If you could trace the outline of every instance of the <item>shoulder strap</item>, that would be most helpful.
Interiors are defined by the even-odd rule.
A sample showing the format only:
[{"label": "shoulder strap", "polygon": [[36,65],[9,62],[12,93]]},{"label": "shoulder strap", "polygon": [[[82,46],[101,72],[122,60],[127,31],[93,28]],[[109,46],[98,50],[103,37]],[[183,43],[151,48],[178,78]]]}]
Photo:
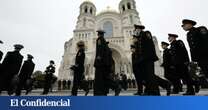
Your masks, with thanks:
[{"label": "shoulder strap", "polygon": [[208,34],[208,30],[205,26],[201,26],[197,28],[200,34],[203,35],[207,35]]}]

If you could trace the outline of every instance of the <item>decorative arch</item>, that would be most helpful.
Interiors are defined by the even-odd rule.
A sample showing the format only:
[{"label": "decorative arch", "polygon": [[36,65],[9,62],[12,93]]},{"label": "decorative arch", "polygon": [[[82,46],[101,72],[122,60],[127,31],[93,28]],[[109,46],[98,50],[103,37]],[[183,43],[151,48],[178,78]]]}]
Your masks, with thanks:
[{"label": "decorative arch", "polygon": [[[130,62],[125,54],[124,50],[119,46],[115,44],[109,43],[108,46],[109,44],[109,48],[111,48],[112,52],[115,56],[116,53],[118,56],[117,55],[118,59],[117,57],[116,59],[114,55],[113,57],[115,64],[115,72],[121,73],[119,72],[125,71],[127,73],[132,73],[130,72],[131,70],[131,65],[128,63]],[[87,60],[90,61],[86,63],[89,64],[88,73],[87,73],[89,77],[94,78],[94,74],[95,70],[94,66],[95,52],[96,51],[94,51],[92,56]]]},{"label": "decorative arch", "polygon": [[88,13],[88,6],[85,6],[84,9],[84,13]]},{"label": "decorative arch", "polygon": [[90,14],[93,14],[93,8],[91,6],[90,10]]},{"label": "decorative arch", "polygon": [[113,32],[112,35],[113,37],[117,37],[115,35],[120,33],[117,32],[121,32],[121,29],[119,28],[115,28],[121,23],[120,19],[122,19],[118,17],[120,16],[111,16],[111,14],[104,14],[106,15],[101,15],[97,18],[96,25],[96,29],[104,29],[103,24],[107,22],[108,21],[112,23],[112,29],[113,27],[112,32]]},{"label": "decorative arch", "polygon": [[129,1],[127,4],[127,8],[129,9],[133,9],[131,7],[131,3]]},{"label": "decorative arch", "polygon": [[113,49],[119,52],[123,60],[124,59],[126,61],[128,61],[128,59],[126,55],[125,54],[124,50],[119,46],[115,44],[109,43],[108,46],[109,44],[109,48]]},{"label": "decorative arch", "polygon": [[125,5],[122,5],[122,10],[125,11]]}]

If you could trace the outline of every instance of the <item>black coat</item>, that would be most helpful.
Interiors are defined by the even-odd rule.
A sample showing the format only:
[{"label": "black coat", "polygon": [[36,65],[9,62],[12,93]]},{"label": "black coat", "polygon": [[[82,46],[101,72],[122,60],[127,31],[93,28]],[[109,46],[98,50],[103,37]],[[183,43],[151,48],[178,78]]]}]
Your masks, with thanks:
[{"label": "black coat", "polygon": [[94,95],[107,95],[108,91],[109,87],[108,89],[109,82],[108,79],[109,81],[109,74],[111,70],[112,60],[112,54],[109,47],[108,46],[104,38],[103,37],[99,37],[96,42],[96,55],[94,64],[95,70],[95,76],[94,91]]},{"label": "black coat", "polygon": [[163,62],[161,66],[164,67],[164,74],[165,78],[170,79],[174,78],[175,74],[175,67],[174,63],[171,59],[172,55],[171,57],[170,48],[169,50],[168,48],[164,50],[163,53]]},{"label": "black coat", "polygon": [[202,33],[201,30],[202,29],[196,28],[193,27],[187,34],[187,40],[190,47],[190,49],[192,61],[197,61],[195,62],[201,61],[207,59],[208,59],[207,57],[208,53],[207,50],[208,52],[208,33]]},{"label": "black coat", "polygon": [[84,79],[84,69],[85,71],[84,67],[85,55],[84,49],[80,49],[77,53],[75,60],[75,64],[74,75],[74,84],[76,82],[80,83],[80,81]]},{"label": "black coat", "polygon": [[51,74],[51,76],[54,72],[55,74],[55,67],[51,65],[50,65],[46,68],[46,72],[45,70],[46,74]]},{"label": "black coat", "polygon": [[23,65],[20,71],[19,77],[21,78],[19,79],[30,79],[32,74],[34,70],[35,65],[32,60],[28,60],[24,61]]},{"label": "black coat", "polygon": [[162,66],[165,68],[170,67],[172,63],[171,61],[171,57],[170,50],[168,48],[164,50],[163,53],[163,61]]},{"label": "black coat", "polygon": [[84,49],[80,49],[77,53],[75,61],[75,65],[77,69],[74,71],[76,71],[81,74],[85,73],[84,72],[84,66],[85,58],[85,54]]},{"label": "black coat", "polygon": [[[158,58],[156,54],[155,47],[152,37],[149,33],[145,32],[141,32],[139,37],[137,38],[138,40],[135,45],[136,46],[136,50],[135,54],[132,54],[132,57],[133,69],[136,80],[139,82],[145,81],[146,83],[146,90],[147,94],[155,95],[160,93],[158,91],[158,86],[156,81],[154,77],[155,76],[154,67],[154,62],[158,60]],[[155,91],[155,93],[152,92]]]},{"label": "black coat", "polygon": [[109,49],[107,43],[106,45],[106,41],[103,37],[99,37],[96,42],[96,54],[95,58],[94,67],[105,67],[111,65],[112,61],[111,63],[108,59],[109,59]]},{"label": "black coat", "polygon": [[11,52],[8,52],[5,57],[2,63],[2,69],[3,75],[7,77],[12,78],[13,76],[18,74],[22,63],[23,57],[19,52],[15,51]]},{"label": "black coat", "polygon": [[138,42],[135,43],[136,49],[136,53],[138,57],[137,63],[146,62],[154,62],[158,60],[158,58],[156,54],[155,46],[153,41],[152,36],[148,35],[147,33],[142,31],[140,35],[137,39],[138,39]]},{"label": "black coat", "polygon": [[170,50],[171,58],[171,62],[175,63],[173,64],[176,65],[184,65],[184,64],[189,62],[189,58],[187,50],[183,42],[183,41],[180,40],[176,40],[172,42],[171,45]]}]

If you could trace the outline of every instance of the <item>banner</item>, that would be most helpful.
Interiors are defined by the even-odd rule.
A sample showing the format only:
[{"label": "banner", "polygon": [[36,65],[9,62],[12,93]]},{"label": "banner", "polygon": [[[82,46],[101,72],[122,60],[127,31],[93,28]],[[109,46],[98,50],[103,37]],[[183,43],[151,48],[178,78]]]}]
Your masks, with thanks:
[{"label": "banner", "polygon": [[54,96],[37,96],[39,97],[33,96],[13,97],[9,97],[3,96],[1,97],[0,98],[0,110],[207,110],[207,103],[208,97],[80,97],[60,96],[62,97]]}]

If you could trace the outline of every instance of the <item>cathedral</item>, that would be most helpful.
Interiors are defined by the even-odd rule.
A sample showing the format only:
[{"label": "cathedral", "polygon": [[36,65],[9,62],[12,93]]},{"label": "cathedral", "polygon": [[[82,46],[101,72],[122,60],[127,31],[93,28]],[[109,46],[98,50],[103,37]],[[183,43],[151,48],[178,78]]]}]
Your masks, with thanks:
[{"label": "cathedral", "polygon": [[[134,79],[134,76],[132,72],[131,55],[130,47],[132,40],[132,36],[134,28],[134,24],[141,24],[139,13],[136,8],[136,4],[135,0],[121,0],[119,4],[119,12],[111,9],[109,7],[105,10],[101,12],[97,13],[96,6],[92,2],[88,1],[84,1],[80,6],[80,13],[77,19],[76,27],[73,32],[73,37],[69,41],[65,42],[64,48],[64,52],[59,70],[58,76],[59,80],[73,80],[73,71],[70,70],[70,68],[75,62],[76,51],[77,53],[76,46],[77,42],[81,41],[85,42],[86,47],[85,54],[86,52],[85,65],[85,71],[86,79],[94,79],[94,62],[96,50],[96,43],[97,35],[96,30],[101,29],[105,31],[105,38],[109,43],[109,47],[111,48],[113,57],[113,63],[114,73],[116,74],[125,73],[129,79]],[[155,63],[155,70],[156,74],[161,76],[163,70],[160,66],[161,62],[160,60]],[[156,37],[153,38],[155,45],[156,51],[159,58],[161,57],[161,55]]]}]

